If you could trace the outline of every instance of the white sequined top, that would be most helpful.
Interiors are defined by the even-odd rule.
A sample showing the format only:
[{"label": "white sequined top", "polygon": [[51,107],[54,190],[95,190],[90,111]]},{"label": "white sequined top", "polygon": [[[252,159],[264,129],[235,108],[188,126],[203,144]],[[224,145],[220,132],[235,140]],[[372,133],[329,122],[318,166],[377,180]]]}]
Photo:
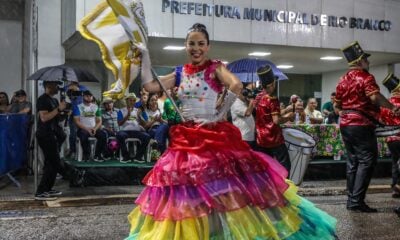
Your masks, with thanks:
[{"label": "white sequined top", "polygon": [[209,61],[209,66],[203,70],[193,73],[184,66],[182,72],[176,74],[180,74],[180,83],[178,91],[178,97],[182,103],[181,108],[183,115],[186,120],[205,119],[212,120],[216,113],[216,106],[218,95],[222,90],[222,84],[213,77],[215,70],[221,63],[218,61]]}]

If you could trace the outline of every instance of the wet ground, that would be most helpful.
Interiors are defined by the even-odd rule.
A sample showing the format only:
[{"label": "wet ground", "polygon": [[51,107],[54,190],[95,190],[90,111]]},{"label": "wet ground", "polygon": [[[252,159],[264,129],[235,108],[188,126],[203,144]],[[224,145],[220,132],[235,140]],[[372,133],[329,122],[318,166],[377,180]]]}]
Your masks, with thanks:
[{"label": "wet ground", "polygon": [[[42,205],[44,204],[21,206],[16,206],[15,209],[0,210],[0,239],[92,239],[101,240],[122,239],[127,236],[129,229],[127,219],[127,214],[133,209],[133,198],[126,197],[99,201],[95,199],[84,201],[66,201],[69,207],[61,206],[64,204]],[[379,213],[356,213],[348,212],[345,208],[345,195],[327,196],[310,196],[306,198],[311,200],[320,208],[326,211],[338,219],[337,231],[340,239],[362,240],[366,239],[383,240],[400,239],[400,218],[391,211],[396,206],[400,206],[400,200],[392,199],[388,193],[378,193],[374,194],[368,194],[367,200],[369,205],[379,209]]]}]

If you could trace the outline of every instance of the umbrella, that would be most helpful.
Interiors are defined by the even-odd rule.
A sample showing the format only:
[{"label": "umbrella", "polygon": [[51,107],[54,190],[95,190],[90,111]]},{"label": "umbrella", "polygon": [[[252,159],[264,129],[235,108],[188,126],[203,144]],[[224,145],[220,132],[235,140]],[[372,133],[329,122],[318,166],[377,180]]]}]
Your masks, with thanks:
[{"label": "umbrella", "polygon": [[80,68],[63,65],[58,65],[56,66],[50,66],[42,68],[37,71],[27,78],[29,80],[33,80],[54,81],[60,81],[83,82],[100,82],[97,78],[89,72]]},{"label": "umbrella", "polygon": [[262,66],[269,65],[270,65],[273,71],[274,75],[278,77],[278,80],[286,80],[289,78],[274,65],[271,61],[265,60],[246,58],[243,59],[237,60],[232,62],[227,65],[227,68],[233,73],[243,82],[255,82],[259,80],[257,73],[257,69]]}]

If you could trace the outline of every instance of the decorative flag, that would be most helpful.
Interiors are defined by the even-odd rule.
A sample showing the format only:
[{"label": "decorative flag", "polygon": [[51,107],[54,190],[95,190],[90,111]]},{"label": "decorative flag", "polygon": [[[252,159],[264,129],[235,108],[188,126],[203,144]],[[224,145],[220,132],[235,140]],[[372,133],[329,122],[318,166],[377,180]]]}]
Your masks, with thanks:
[{"label": "decorative flag", "polygon": [[103,61],[106,67],[111,70],[114,76],[117,81],[112,84],[112,89],[103,93],[103,96],[111,97],[115,99],[120,99],[124,97],[126,90],[139,73],[141,61],[140,55],[140,51],[136,46],[139,44],[146,46],[147,42],[147,28],[144,20],[143,7],[140,1],[127,0],[125,1],[104,1],[97,5],[95,9],[81,20],[79,26],[79,30],[82,36],[87,39],[95,42],[99,45]]}]

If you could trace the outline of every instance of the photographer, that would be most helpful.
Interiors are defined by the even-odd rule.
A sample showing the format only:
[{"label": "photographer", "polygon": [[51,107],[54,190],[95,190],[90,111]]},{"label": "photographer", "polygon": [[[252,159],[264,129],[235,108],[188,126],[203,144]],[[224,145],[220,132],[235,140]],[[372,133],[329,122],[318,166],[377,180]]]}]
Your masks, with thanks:
[{"label": "photographer", "polygon": [[45,93],[40,96],[37,101],[37,110],[39,116],[36,135],[39,145],[43,152],[44,158],[44,172],[36,192],[35,197],[36,200],[56,200],[56,196],[63,194],[59,191],[52,189],[55,183],[57,173],[60,173],[64,177],[70,179],[72,185],[81,185],[83,180],[83,173],[80,172],[60,159],[60,148],[66,137],[62,128],[59,124],[59,121],[63,120],[65,117],[66,102],[63,100],[59,103],[57,99],[53,97],[59,90],[58,85],[62,82],[54,81],[45,81],[43,85],[45,89]]},{"label": "photographer", "polygon": [[[70,84],[64,87],[64,90],[66,94],[70,100],[71,104],[71,109],[73,109],[77,106],[83,102],[83,94],[82,96],[83,91],[89,90],[85,86],[81,85],[77,82],[71,82]],[[67,158],[71,159],[75,159],[76,155],[76,146],[77,128],[72,115],[69,115],[68,122],[69,127],[70,131],[69,139],[69,144],[70,148],[68,154],[67,153]]]},{"label": "photographer", "polygon": [[242,136],[242,140],[246,141],[254,150],[255,147],[255,122],[254,118],[252,114],[254,107],[253,103],[255,96],[253,89],[252,90],[253,85],[250,83],[243,83],[243,87],[242,94],[240,94],[231,107],[232,122],[240,131]]}]

